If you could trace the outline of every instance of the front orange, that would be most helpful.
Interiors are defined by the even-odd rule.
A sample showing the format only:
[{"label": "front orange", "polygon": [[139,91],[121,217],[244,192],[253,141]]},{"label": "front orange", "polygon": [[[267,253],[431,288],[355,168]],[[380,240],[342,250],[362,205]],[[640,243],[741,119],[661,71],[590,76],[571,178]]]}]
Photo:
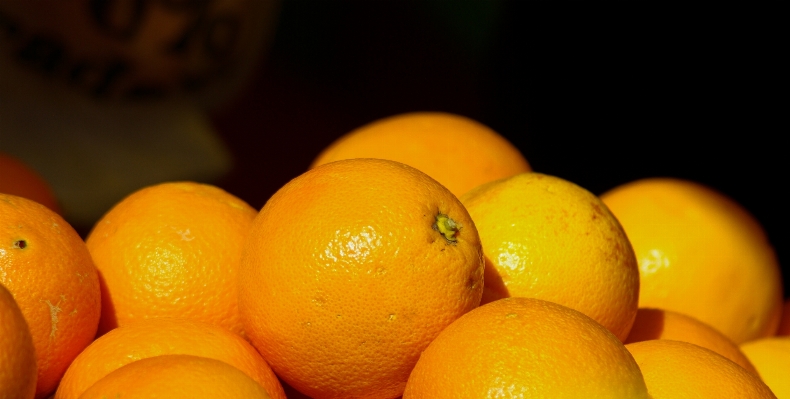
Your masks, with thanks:
[{"label": "front orange", "polygon": [[188,355],[162,355],[133,362],[117,369],[95,383],[81,395],[79,399],[144,398],[191,399],[271,399],[266,390],[247,375],[227,363],[214,359]]},{"label": "front orange", "polygon": [[236,367],[264,387],[273,399],[285,399],[285,394],[279,381],[269,366],[252,346],[240,336],[224,328],[207,323],[181,318],[154,318],[119,327],[98,338],[74,359],[64,375],[53,399],[77,399],[93,384],[115,370],[130,363],[149,358],[166,355],[191,355],[219,360]]},{"label": "front orange", "polygon": [[285,185],[269,200],[255,220],[243,255],[240,272],[240,310],[247,335],[279,376],[290,385],[313,398],[363,397],[370,398],[395,398],[401,394],[409,374],[421,352],[444,327],[478,305],[482,294],[484,265],[481,246],[475,226],[465,209],[452,193],[422,172],[399,162],[373,159],[354,159],[334,162],[312,169]]},{"label": "front orange", "polygon": [[36,387],[36,359],[31,334],[23,315],[10,292],[0,283],[0,393],[0,397],[7,398],[30,399],[34,398]]},{"label": "front orange", "polygon": [[638,366],[625,347],[613,334],[590,318],[575,310],[552,302],[531,298],[512,297],[498,300],[482,306],[466,314],[445,329],[422,354],[409,379],[403,399],[513,398],[530,399],[534,398],[569,399],[585,398],[608,399],[648,399],[647,388]]},{"label": "front orange", "polygon": [[695,344],[713,351],[731,360],[753,374],[758,372],[738,346],[722,333],[710,326],[692,317],[677,312],[650,308],[640,308],[628,338],[623,342],[627,344],[656,339],[676,340]]},{"label": "front orange", "polygon": [[101,301],[98,274],[84,242],[72,227],[60,216],[48,208],[31,200],[6,194],[0,194],[0,281],[13,295],[30,329],[35,349],[38,368],[36,398],[42,398],[53,392],[69,364],[94,338],[99,321]]},{"label": "front orange", "polygon": [[697,345],[681,341],[658,339],[627,344],[626,347],[633,356],[641,370],[652,399],[742,398],[747,399],[777,399],[769,387],[757,376],[717,353]]}]

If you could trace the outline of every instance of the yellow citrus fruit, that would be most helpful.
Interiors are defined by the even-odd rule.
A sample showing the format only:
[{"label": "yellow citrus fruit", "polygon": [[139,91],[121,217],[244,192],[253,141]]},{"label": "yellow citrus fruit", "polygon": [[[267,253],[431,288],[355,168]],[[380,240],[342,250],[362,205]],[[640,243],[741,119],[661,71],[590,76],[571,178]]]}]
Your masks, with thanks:
[{"label": "yellow citrus fruit", "polygon": [[481,185],[462,196],[461,200],[474,220],[482,241],[486,260],[485,287],[482,303],[513,296],[531,297],[552,301],[580,311],[606,327],[622,340],[626,338],[636,315],[639,290],[639,276],[635,255],[623,230],[604,204],[592,193],[567,180],[539,173],[525,173]]},{"label": "yellow citrus fruit", "polygon": [[214,186],[191,182],[168,182],[144,188],[133,193],[118,203],[97,222],[85,241],[100,273],[102,285],[102,314],[99,330],[100,334],[133,321],[155,317],[182,317],[212,323],[241,334],[242,328],[238,313],[236,281],[242,246],[257,211],[242,200]]},{"label": "yellow citrus fruit", "polygon": [[602,199],[622,224],[632,244],[639,263],[641,282],[639,306],[672,310],[691,316],[719,330],[737,344],[775,334],[781,315],[782,303],[782,283],[777,258],[761,226],[743,207],[724,195],[698,183],[684,180],[667,178],[652,178],[635,181],[618,187],[602,195]]},{"label": "yellow citrus fruit", "polygon": [[27,322],[35,348],[37,368],[36,397],[42,398],[53,392],[66,369],[72,361],[95,337],[99,321],[101,301],[98,274],[84,241],[63,218],[45,206],[31,200],[11,195],[0,194],[0,281],[12,294]]},{"label": "yellow citrus fruit", "polygon": [[407,164],[420,170],[437,180],[457,196],[483,183],[531,170],[530,166],[519,150],[503,137],[485,125],[464,116],[440,112],[414,112],[387,117],[358,128],[339,138],[324,150],[313,162],[312,167],[338,160],[354,158],[377,158],[393,160]]},{"label": "yellow citrus fruit", "polygon": [[650,340],[627,344],[626,348],[630,351],[642,371],[651,399],[722,398],[748,398],[753,399],[776,398],[766,384],[756,375],[746,370],[735,363],[713,351],[691,343],[679,341],[663,340]]},{"label": "yellow citrus fruit", "polygon": [[254,221],[243,255],[240,273],[240,309],[247,336],[281,378],[291,386],[314,398],[347,397],[394,398],[401,394],[409,374],[421,352],[444,327],[479,304],[483,286],[483,255],[475,225],[458,199],[443,186],[415,168],[393,161],[377,159],[352,159],[333,162],[310,170],[289,182],[270,198]]},{"label": "yellow citrus fruit", "polygon": [[256,350],[240,336],[224,328],[203,322],[186,319],[163,317],[139,321],[119,327],[98,338],[76,358],[65,373],[56,393],[54,399],[76,399],[92,385],[113,371],[127,364],[147,358],[164,355],[191,355],[215,359],[225,362],[239,369],[265,388],[273,399],[285,399],[285,393],[275,374]]},{"label": "yellow citrus fruit", "polygon": [[32,337],[23,315],[10,292],[0,283],[0,397],[7,398],[32,399],[36,391],[36,379],[37,375],[36,360]]},{"label": "yellow citrus fruit", "polygon": [[407,383],[403,399],[480,398],[648,398],[646,386],[637,364],[620,341],[609,331],[582,313],[555,303],[532,298],[515,297],[502,299],[482,306],[464,315],[441,332],[422,354]]},{"label": "yellow citrus fruit", "polygon": [[60,208],[55,195],[51,187],[47,181],[31,167],[20,160],[7,154],[0,153],[0,193],[10,194],[26,198],[41,203],[57,213],[60,213]]},{"label": "yellow citrus fruit", "polygon": [[748,342],[741,345],[741,350],[750,360],[763,380],[778,398],[790,398],[790,379],[787,378],[790,374],[790,337],[767,337]]},{"label": "yellow citrus fruit", "polygon": [[648,340],[660,339],[675,340],[692,343],[711,350],[731,360],[752,373],[757,374],[757,371],[746,356],[742,353],[738,346],[722,333],[710,326],[692,317],[672,311],[648,308],[640,308],[630,333],[625,342],[626,344]]},{"label": "yellow citrus fruit", "polygon": [[194,399],[198,398],[225,399],[271,399],[265,389],[247,375],[227,363],[214,359],[188,355],[164,355],[144,359],[131,363],[117,369],[95,383],[82,394],[78,399],[142,398]]}]

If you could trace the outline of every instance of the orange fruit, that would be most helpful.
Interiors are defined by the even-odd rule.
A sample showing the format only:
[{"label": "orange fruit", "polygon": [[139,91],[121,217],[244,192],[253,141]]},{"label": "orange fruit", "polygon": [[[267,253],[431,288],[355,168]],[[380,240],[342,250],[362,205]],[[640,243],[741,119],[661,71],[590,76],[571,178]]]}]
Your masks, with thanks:
[{"label": "orange fruit", "polygon": [[246,374],[266,389],[274,399],[285,399],[285,394],[279,380],[266,362],[252,346],[240,336],[224,328],[203,322],[186,319],[172,318],[155,318],[140,321],[119,327],[98,338],[75,359],[64,375],[55,395],[55,399],[76,399],[93,384],[115,370],[127,364],[147,358],[164,355],[192,355],[220,360],[237,368]]},{"label": "orange fruit", "polygon": [[41,203],[57,213],[60,213],[60,208],[55,195],[50,185],[41,175],[28,165],[20,160],[7,154],[0,153],[0,193],[10,194],[26,198]]},{"label": "orange fruit", "polygon": [[601,197],[621,223],[631,241],[639,263],[641,283],[639,306],[676,311],[693,317],[719,330],[737,344],[775,334],[781,315],[782,303],[782,284],[778,262],[775,253],[759,223],[743,208],[730,198],[703,185],[685,180],[665,178],[650,178],[636,181],[614,188]]},{"label": "orange fruit", "polygon": [[36,397],[41,398],[53,392],[69,364],[94,338],[99,320],[101,303],[98,274],[84,242],[74,229],[60,216],[48,208],[34,201],[12,195],[0,194],[0,281],[13,295],[30,329],[36,353],[37,371]]},{"label": "orange fruit", "polygon": [[778,329],[777,327],[776,335],[781,336],[790,336],[790,299],[785,299],[783,306],[782,315],[780,321]]},{"label": "orange fruit", "polygon": [[138,320],[155,317],[185,317],[218,325],[240,334],[242,329],[238,314],[236,281],[242,245],[257,211],[242,200],[214,186],[191,182],[168,182],[144,188],[133,193],[119,202],[96,223],[86,242],[100,273],[102,285],[102,312],[99,333],[103,334],[115,327]]},{"label": "orange fruit", "polygon": [[767,385],[756,375],[746,370],[718,353],[694,344],[686,342],[662,339],[637,342],[625,345],[640,367],[652,399],[719,398],[746,398],[755,399],[775,397]]},{"label": "orange fruit", "polygon": [[582,313],[552,302],[531,298],[514,297],[499,300],[482,306],[464,315],[441,332],[422,354],[408,381],[403,399],[480,398],[506,397],[513,398],[648,398],[645,383],[635,362],[622,343],[609,331]]},{"label": "orange fruit", "polygon": [[461,200],[474,220],[482,241],[486,260],[485,285],[482,303],[513,296],[538,298],[558,303],[582,312],[610,330],[622,341],[626,338],[636,315],[639,289],[639,276],[636,259],[628,239],[617,221],[597,197],[580,186],[560,178],[538,173],[525,173],[484,184],[463,195]]},{"label": "orange fruit", "polygon": [[757,371],[746,356],[742,353],[738,346],[723,334],[712,327],[692,317],[672,311],[648,308],[640,308],[630,333],[625,342],[626,344],[648,340],[660,339],[675,340],[692,343],[711,350],[729,359],[752,373],[757,374]]},{"label": "orange fruit", "polygon": [[180,399],[211,398],[216,399],[271,399],[265,389],[244,373],[232,366],[219,360],[188,355],[163,355],[144,359],[125,365],[110,373],[86,390],[79,398],[84,399],[129,398],[157,398]]},{"label": "orange fruit", "polygon": [[790,379],[787,378],[790,373],[790,337],[767,337],[748,342],[741,345],[741,350],[750,360],[757,370],[761,378],[777,397],[782,398],[790,398]]},{"label": "orange fruit", "polygon": [[0,284],[0,397],[7,398],[33,399],[36,389],[36,360],[32,337],[23,315],[12,295],[4,286]]},{"label": "orange fruit", "polygon": [[387,117],[358,128],[339,138],[320,153],[312,163],[311,168],[337,160],[355,158],[377,158],[393,160],[407,164],[420,170],[437,180],[457,196],[483,183],[531,170],[530,166],[519,150],[503,137],[485,125],[464,116],[441,112],[414,112]]},{"label": "orange fruit", "polygon": [[268,200],[255,220],[243,254],[240,275],[240,308],[247,336],[281,378],[300,392],[315,398],[344,397],[393,398],[401,394],[409,374],[421,352],[442,329],[464,313],[478,306],[482,292],[484,263],[475,225],[458,199],[438,182],[416,169],[398,162],[376,159],[350,159],[319,166],[297,177],[285,185]]}]

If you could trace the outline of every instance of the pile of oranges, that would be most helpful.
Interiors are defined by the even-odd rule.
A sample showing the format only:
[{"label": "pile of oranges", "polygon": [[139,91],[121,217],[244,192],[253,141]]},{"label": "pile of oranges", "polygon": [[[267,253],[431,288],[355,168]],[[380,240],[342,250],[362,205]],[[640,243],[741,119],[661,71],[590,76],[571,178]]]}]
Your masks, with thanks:
[{"label": "pile of oranges", "polygon": [[784,305],[779,263],[761,227],[749,213],[726,196],[691,181],[651,178],[629,183],[598,196],[567,180],[533,171],[519,151],[493,130],[463,116],[425,112],[398,115],[363,126],[336,141],[318,156],[308,170],[285,185],[258,211],[226,190],[197,182],[168,182],[134,191],[106,213],[83,240],[62,216],[45,182],[16,159],[0,155],[0,398],[51,398],[60,399],[134,397],[203,398],[682,398],[790,398],[790,305]]}]

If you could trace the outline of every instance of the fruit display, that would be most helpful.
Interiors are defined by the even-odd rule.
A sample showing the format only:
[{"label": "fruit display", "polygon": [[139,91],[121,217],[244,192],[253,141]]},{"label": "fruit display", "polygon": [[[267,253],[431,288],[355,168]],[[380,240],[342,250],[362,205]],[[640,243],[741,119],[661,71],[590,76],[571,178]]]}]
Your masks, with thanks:
[{"label": "fruit display", "polygon": [[[597,19],[519,2],[461,2],[452,7],[440,2],[292,2],[240,0],[76,0],[44,8],[41,1],[0,3],[0,295],[0,399],[177,398],[343,399],[494,398],[790,398],[790,301],[787,297],[783,205],[776,207],[779,181],[767,167],[758,180],[754,169],[777,162],[768,148],[750,159],[754,140],[693,142],[692,125],[677,123],[684,99],[650,99],[674,72],[638,58],[646,33],[610,32]],[[707,129],[739,129],[737,112],[729,120]],[[664,74],[633,73],[645,63]],[[665,50],[692,66],[689,56]]]}]

